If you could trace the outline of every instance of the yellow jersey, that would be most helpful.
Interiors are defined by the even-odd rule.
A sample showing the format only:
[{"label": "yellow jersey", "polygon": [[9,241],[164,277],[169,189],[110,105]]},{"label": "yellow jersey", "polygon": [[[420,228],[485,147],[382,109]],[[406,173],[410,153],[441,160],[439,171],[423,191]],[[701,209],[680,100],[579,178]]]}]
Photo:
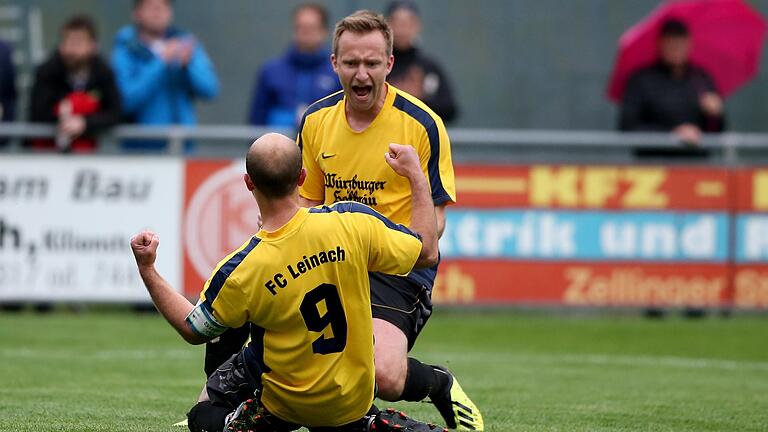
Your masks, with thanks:
[{"label": "yellow jersey", "polygon": [[300,188],[300,194],[307,199],[322,201],[326,204],[342,201],[356,201],[370,206],[394,222],[406,225],[410,224],[411,210],[411,190],[407,179],[397,174],[389,167],[384,158],[390,143],[395,143],[413,146],[419,155],[422,168],[430,183],[434,205],[453,203],[456,199],[454,173],[451,157],[450,142],[442,120],[422,102],[388,83],[384,105],[372,123],[364,131],[356,132],[349,126],[345,113],[345,102],[343,90],[310,105],[304,114],[297,142],[302,150],[303,165],[307,172],[306,180]]},{"label": "yellow jersey", "polygon": [[252,340],[246,349],[245,358],[252,370],[261,372],[262,402],[269,411],[285,421],[310,427],[343,425],[362,418],[368,411],[373,401],[375,384],[373,338],[368,271],[402,275],[410,272],[422,249],[419,237],[404,226],[395,224],[368,207],[354,202],[342,202],[334,205],[299,210],[287,224],[273,232],[260,231],[240,248],[220,262],[201,294],[199,303],[186,320],[198,334],[210,337],[220,334],[227,328],[237,328],[248,322],[252,323]]},{"label": "yellow jersey", "polygon": [[[344,92],[340,91],[316,102],[308,107],[303,116],[297,141],[302,151],[302,162],[308,174],[299,192],[303,197],[329,204],[340,201],[355,201],[368,205],[397,224],[409,225],[411,216],[411,190],[408,180],[394,172],[384,159],[390,142],[413,146],[419,155],[422,168],[430,184],[434,205],[452,204],[456,202],[455,182],[449,138],[442,120],[421,101],[387,83],[387,93],[383,107],[371,124],[364,131],[353,131],[346,118]],[[412,272],[408,277],[431,291],[437,272],[437,266]]]}]

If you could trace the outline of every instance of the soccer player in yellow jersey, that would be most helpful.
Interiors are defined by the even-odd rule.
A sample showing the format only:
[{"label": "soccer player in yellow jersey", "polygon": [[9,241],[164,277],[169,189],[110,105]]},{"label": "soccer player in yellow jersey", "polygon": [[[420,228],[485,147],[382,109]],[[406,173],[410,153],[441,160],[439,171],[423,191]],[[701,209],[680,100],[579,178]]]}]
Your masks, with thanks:
[{"label": "soccer player in yellow jersey", "polygon": [[[396,223],[409,224],[413,209],[407,180],[395,174],[380,157],[391,142],[414,146],[419,156],[421,168],[429,181],[440,234],[445,224],[444,207],[455,202],[456,197],[449,139],[441,119],[422,102],[384,81],[395,61],[392,55],[392,32],[383,17],[368,11],[359,11],[337,22],[334,34],[331,61],[344,90],[312,104],[305,112],[297,141],[302,151],[307,177],[300,190],[304,205],[309,206],[352,200],[369,205]],[[436,267],[412,272],[408,277],[371,273],[372,312],[374,321],[376,377],[380,399],[418,401],[430,398],[450,428],[462,430],[483,430],[482,414],[461,388],[454,376],[442,367],[425,364],[407,355],[431,313],[431,291],[437,271]]]},{"label": "soccer player in yellow jersey", "polygon": [[187,415],[190,431],[227,431],[282,432],[307,427],[312,431],[440,431],[436,426],[418,422],[391,410],[376,413],[372,404],[375,390],[373,336],[368,271],[378,271],[390,274],[406,274],[414,267],[431,266],[438,261],[436,223],[426,181],[413,148],[394,144],[381,156],[394,171],[408,180],[413,193],[411,230],[394,223],[365,205],[349,201],[310,209],[299,207],[297,187],[304,179],[300,152],[294,141],[277,134],[269,134],[255,141],[246,157],[245,183],[259,204],[263,225],[260,231],[219,263],[194,306],[159,275],[154,266],[159,239],[154,233],[144,231],[130,240],[141,276],[156,307],[186,341],[199,344],[250,321],[253,337],[249,345],[218,368],[209,378],[200,401]]}]

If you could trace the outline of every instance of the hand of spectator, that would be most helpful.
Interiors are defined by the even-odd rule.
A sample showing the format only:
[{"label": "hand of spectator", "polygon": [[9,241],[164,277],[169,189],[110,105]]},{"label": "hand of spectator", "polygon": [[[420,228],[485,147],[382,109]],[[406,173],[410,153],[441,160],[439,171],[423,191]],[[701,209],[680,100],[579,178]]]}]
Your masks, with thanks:
[{"label": "hand of spectator", "polygon": [[699,101],[701,109],[705,112],[708,116],[717,117],[721,116],[723,111],[723,104],[722,100],[719,95],[713,92],[708,92],[701,95]]},{"label": "hand of spectator", "polygon": [[179,56],[180,40],[173,38],[166,41],[163,47],[161,55],[162,60],[166,63],[169,64],[176,62],[178,60]]},{"label": "hand of spectator", "polygon": [[678,126],[672,131],[683,143],[688,144],[692,144],[694,145],[699,143],[701,139],[701,130],[695,125],[689,123],[685,123]]},{"label": "hand of spectator", "polygon": [[401,79],[393,81],[393,85],[402,90],[418,98],[422,98],[424,91],[423,92],[424,79],[424,73],[423,69],[417,66],[412,66]]},{"label": "hand of spectator", "polygon": [[59,122],[58,128],[61,133],[72,139],[76,138],[83,134],[85,130],[86,124],[85,117],[78,115],[69,115],[61,118]]},{"label": "hand of spectator", "polygon": [[177,54],[177,59],[180,65],[185,66],[189,63],[195,48],[195,42],[191,38],[187,38],[178,41]]}]

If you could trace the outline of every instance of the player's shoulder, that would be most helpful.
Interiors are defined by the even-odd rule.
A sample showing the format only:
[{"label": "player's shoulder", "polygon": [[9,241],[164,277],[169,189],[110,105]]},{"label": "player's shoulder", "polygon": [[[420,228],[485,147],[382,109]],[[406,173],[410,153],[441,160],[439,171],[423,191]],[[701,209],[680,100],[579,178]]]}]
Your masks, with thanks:
[{"label": "player's shoulder", "polygon": [[314,117],[314,114],[326,112],[328,111],[338,104],[343,100],[344,96],[343,90],[339,90],[309,105],[302,116],[302,127],[309,117]]},{"label": "player's shoulder", "polygon": [[310,214],[329,214],[334,213],[339,214],[358,213],[372,215],[381,215],[376,210],[364,204],[353,201],[339,201],[329,205],[322,205],[308,209]]},{"label": "player's shoulder", "polygon": [[221,273],[222,276],[228,277],[239,268],[243,268],[240,264],[248,257],[253,255],[253,253],[262,240],[257,237],[253,236],[244,243],[238,248],[233,251],[220,261],[217,265],[217,273]]},{"label": "player's shoulder", "polygon": [[414,96],[393,86],[395,93],[395,98],[393,102],[393,108],[399,110],[415,120],[427,129],[437,126],[437,127],[444,128],[442,120],[437,114],[422,101]]},{"label": "player's shoulder", "polygon": [[314,207],[309,210],[309,214],[336,214],[342,220],[347,220],[353,223],[358,222],[369,224],[372,222],[377,223],[382,223],[388,228],[402,231],[403,227],[393,222],[385,216],[371,207],[361,203],[353,201],[340,201],[329,205],[325,205]]}]

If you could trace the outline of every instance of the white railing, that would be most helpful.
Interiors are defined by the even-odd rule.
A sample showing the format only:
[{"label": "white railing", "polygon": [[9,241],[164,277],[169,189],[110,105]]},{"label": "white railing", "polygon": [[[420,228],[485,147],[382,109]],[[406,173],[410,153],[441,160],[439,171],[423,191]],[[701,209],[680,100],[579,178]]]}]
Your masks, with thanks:
[{"label": "white railing", "polygon": [[[448,130],[454,152],[467,154],[478,153],[540,151],[556,151],[561,148],[564,152],[592,150],[597,154],[608,151],[624,151],[635,148],[679,148],[683,145],[673,135],[666,133],[626,133],[606,131],[532,130],[455,128]],[[235,125],[158,126],[120,125],[103,134],[100,138],[101,147],[118,151],[118,141],[126,139],[168,140],[167,154],[183,155],[185,140],[195,140],[202,149],[212,146],[221,149],[215,142],[229,141],[237,143],[237,155],[255,138],[267,132],[277,132],[292,136],[296,133],[290,129],[271,128]],[[733,163],[741,161],[738,154],[740,150],[763,150],[768,159],[768,134],[740,133],[729,133],[705,135],[698,146],[720,152],[722,162]],[[0,137],[21,139],[30,138],[54,138],[57,132],[53,125],[25,123],[0,123]],[[20,145],[6,146],[6,151],[20,151]]]}]

